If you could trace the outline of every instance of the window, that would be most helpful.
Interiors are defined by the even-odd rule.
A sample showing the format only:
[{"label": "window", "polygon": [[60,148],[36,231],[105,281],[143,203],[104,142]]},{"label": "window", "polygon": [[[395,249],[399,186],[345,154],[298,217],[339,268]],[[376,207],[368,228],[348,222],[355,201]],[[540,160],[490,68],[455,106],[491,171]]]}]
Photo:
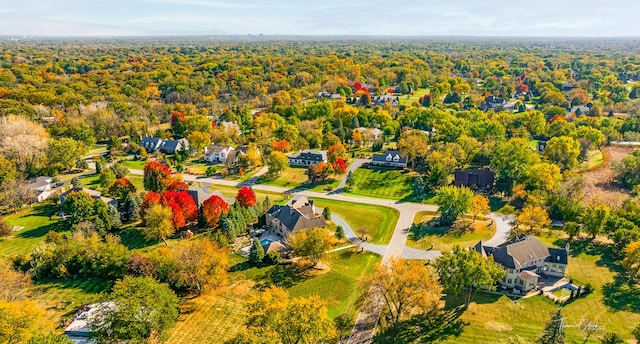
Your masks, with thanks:
[{"label": "window", "polygon": [[512,284],[512,279],[508,279],[507,282],[507,284]]},{"label": "window", "polygon": [[397,155],[392,159],[397,162],[398,160],[399,162],[399,156]]},{"label": "window", "polygon": [[389,161],[393,160],[392,159],[391,155],[390,154],[386,156],[386,160]]}]

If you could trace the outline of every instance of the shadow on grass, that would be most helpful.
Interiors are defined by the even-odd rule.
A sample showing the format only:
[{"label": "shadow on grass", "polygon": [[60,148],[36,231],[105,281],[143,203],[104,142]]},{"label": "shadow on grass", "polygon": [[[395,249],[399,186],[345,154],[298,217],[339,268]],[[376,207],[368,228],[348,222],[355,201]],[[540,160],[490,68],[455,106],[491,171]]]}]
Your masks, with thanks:
[{"label": "shadow on grass", "polygon": [[[16,235],[16,237],[25,238],[33,238],[42,237],[46,235],[49,231],[57,231],[55,232],[63,231],[66,229],[63,221],[57,220],[51,223],[34,228],[28,230],[22,231]],[[46,205],[35,205],[32,211],[19,217],[26,219],[32,217],[46,217],[51,218],[52,216],[56,216],[57,210],[58,209],[57,205],[48,204]]]},{"label": "shadow on grass", "polygon": [[618,311],[627,311],[636,313],[640,312],[640,287],[622,276],[616,276],[614,282],[603,285],[604,303],[609,307]]},{"label": "shadow on grass", "polygon": [[622,270],[619,264],[620,256],[620,252],[610,245],[606,245],[598,242],[595,242],[587,238],[580,238],[569,241],[565,239],[559,239],[552,242],[559,247],[564,247],[568,243],[570,246],[570,255],[574,257],[584,253],[584,254],[592,256],[600,256],[600,260],[596,261],[596,265],[607,267],[612,271],[620,273]]},{"label": "shadow on grass", "polygon": [[412,240],[416,241],[426,236],[445,237],[443,236],[459,237],[465,234],[470,231],[470,227],[462,224],[457,224],[453,226],[440,226],[438,218],[434,218],[424,223],[417,224],[413,224],[409,231],[409,236],[410,234]]},{"label": "shadow on grass", "polygon": [[258,289],[264,289],[270,285],[274,285],[286,289],[290,288],[308,279],[310,276],[307,268],[299,267],[293,264],[287,264],[285,265],[278,265],[267,271],[261,280],[263,281],[257,285]]},{"label": "shadow on grass", "polygon": [[150,241],[146,239],[140,231],[135,228],[130,227],[121,230],[116,233],[120,238],[122,244],[126,247],[131,250],[135,249],[139,249],[155,245],[157,242]]},{"label": "shadow on grass", "polygon": [[415,342],[430,343],[439,340],[443,340],[452,337],[457,337],[462,333],[464,328],[467,324],[459,318],[462,313],[462,308],[456,308],[436,312],[435,314],[418,315],[407,321],[401,322],[394,327],[379,333],[373,339],[373,343],[417,343]]}]

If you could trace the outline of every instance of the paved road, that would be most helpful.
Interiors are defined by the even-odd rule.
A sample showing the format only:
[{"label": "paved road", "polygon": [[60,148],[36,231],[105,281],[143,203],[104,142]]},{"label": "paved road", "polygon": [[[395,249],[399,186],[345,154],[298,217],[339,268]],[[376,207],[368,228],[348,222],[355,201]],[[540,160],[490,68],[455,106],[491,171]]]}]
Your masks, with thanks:
[{"label": "paved road", "polygon": [[[328,194],[304,190],[291,189],[275,186],[255,184],[255,179],[250,185],[257,190],[285,193],[293,193],[308,197],[329,199],[341,201],[390,207],[399,211],[399,218],[397,222],[391,239],[388,245],[378,245],[362,242],[361,245],[367,250],[383,256],[382,263],[387,264],[392,257],[402,257],[408,259],[415,259],[432,260],[441,255],[440,251],[428,250],[420,250],[404,246],[416,213],[420,211],[437,211],[437,206],[412,203],[405,203],[389,200],[352,196],[334,192]],[[372,341],[380,310],[369,313],[360,312],[348,343],[368,343]],[[508,239],[514,217],[493,213],[488,216],[496,222],[496,234],[484,244],[490,246],[496,246]],[[243,183],[215,178],[197,176],[183,173],[184,180],[236,187],[244,185]],[[343,226],[346,237],[353,241],[359,240],[351,227],[339,218],[332,216],[332,220],[337,224]],[[130,173],[142,175],[143,170],[130,170]],[[358,159],[350,166],[357,169]],[[257,173],[267,173],[264,168]]]},{"label": "paved road", "polygon": [[350,172],[354,173],[356,169],[362,166],[363,163],[372,161],[369,159],[354,159],[352,163],[347,170],[345,174],[341,180],[337,188],[338,190],[342,190],[345,186],[346,184],[346,180],[349,173]]}]

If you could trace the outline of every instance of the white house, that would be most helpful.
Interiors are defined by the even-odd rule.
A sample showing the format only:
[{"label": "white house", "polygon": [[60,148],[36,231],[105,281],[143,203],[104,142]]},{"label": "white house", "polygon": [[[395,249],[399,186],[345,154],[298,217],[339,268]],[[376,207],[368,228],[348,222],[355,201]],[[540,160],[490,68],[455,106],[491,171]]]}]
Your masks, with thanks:
[{"label": "white house", "polygon": [[209,163],[225,163],[228,161],[230,153],[234,151],[234,147],[223,145],[217,145],[213,144],[205,147],[204,151],[205,155],[204,159]]},{"label": "white house", "polygon": [[25,188],[28,192],[33,192],[33,197],[32,202],[41,202],[50,197],[53,193],[51,184],[52,182],[52,177],[40,176],[35,179],[32,183],[28,184]]}]

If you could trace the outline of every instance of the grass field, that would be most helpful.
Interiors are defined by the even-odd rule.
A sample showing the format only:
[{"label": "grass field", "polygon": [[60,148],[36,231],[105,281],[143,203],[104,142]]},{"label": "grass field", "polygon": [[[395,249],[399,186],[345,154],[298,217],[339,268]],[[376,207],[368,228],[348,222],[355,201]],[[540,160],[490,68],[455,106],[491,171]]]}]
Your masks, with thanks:
[{"label": "grass field", "polygon": [[582,172],[586,171],[591,170],[599,166],[603,161],[603,153],[599,150],[593,150],[589,151],[588,150],[585,160],[578,165],[573,171],[576,172]]},{"label": "grass field", "polygon": [[380,198],[399,200],[412,200],[412,181],[414,174],[398,170],[373,169],[357,168],[353,174],[355,181],[355,186],[348,191],[349,194]]},{"label": "grass field", "polygon": [[81,178],[80,180],[82,184],[85,188],[96,190],[99,190],[101,186],[100,183],[100,175],[98,174],[94,174]]},{"label": "grass field", "polygon": [[357,232],[359,228],[367,228],[367,232],[369,237],[369,242],[376,244],[385,244],[389,243],[399,217],[398,211],[394,209],[380,206],[353,203],[323,199],[314,199],[317,206],[322,208],[327,207],[334,213],[339,216]]},{"label": "grass field", "polygon": [[411,105],[415,102],[419,101],[419,98],[429,93],[429,89],[427,88],[419,88],[413,92],[413,95],[403,95],[399,96],[399,100],[400,105],[407,105],[407,106]]},{"label": "grass field", "polygon": [[295,188],[308,181],[307,168],[303,167],[287,167],[280,175],[275,178],[271,178],[265,174],[259,178],[256,183],[291,188]]},{"label": "grass field", "polygon": [[237,331],[243,327],[246,320],[244,310],[247,300],[261,289],[272,284],[279,286],[287,290],[291,297],[306,297],[317,295],[326,302],[330,316],[334,318],[346,312],[352,316],[356,314],[355,303],[359,295],[357,283],[361,277],[371,272],[374,265],[380,261],[379,257],[371,253],[357,254],[352,250],[344,250],[328,255],[322,259],[330,266],[330,271],[319,274],[307,271],[297,271],[288,265],[256,267],[248,263],[245,258],[234,255],[230,257],[231,271],[230,275],[231,285],[215,293],[188,300],[181,308],[181,314],[168,342],[184,344],[206,342],[216,337],[216,342],[222,342],[234,336]]},{"label": "grass field", "polygon": [[[611,256],[613,249],[605,244],[591,244],[586,240],[571,242],[571,253],[567,270],[567,277],[582,285],[589,283],[595,288],[593,292],[564,306],[563,313],[567,326],[568,343],[583,343],[585,336],[576,329],[580,322],[587,319],[598,322],[604,329],[591,338],[588,343],[598,343],[601,336],[606,332],[616,332],[627,340],[632,338],[631,331],[640,321],[640,291],[637,286],[631,287],[617,277],[617,266]],[[550,316],[557,306],[548,299],[540,296],[519,300],[515,303],[507,297],[487,294],[480,294],[460,319],[468,323],[459,337],[450,339],[446,343],[494,343],[517,335],[532,342],[538,338]],[[538,238],[549,245],[564,247],[560,232],[552,230],[546,232]],[[451,302],[450,307],[460,302],[451,297],[446,300]]]},{"label": "grass field", "polygon": [[63,319],[69,319],[82,305],[94,302],[101,301],[104,293],[109,291],[111,287],[111,282],[99,279],[70,279],[68,280],[52,280],[39,282],[32,287],[33,295],[32,299],[36,301],[40,307],[44,310],[46,322],[53,328],[58,327]]},{"label": "grass field", "polygon": [[141,170],[143,170],[145,165],[150,161],[147,160],[125,160],[120,162],[121,165],[130,169]]},{"label": "grass field", "polygon": [[6,239],[0,240],[0,255],[7,256],[28,254],[39,244],[44,241],[46,234],[51,230],[55,230],[60,231],[64,229],[62,223],[58,221],[56,215],[58,208],[54,205],[47,205],[47,202],[28,207],[14,214],[3,217],[11,226],[25,227],[18,231],[14,231],[13,234]]},{"label": "grass field", "polygon": [[[422,230],[418,227],[413,227],[409,233],[406,245],[412,247],[419,249],[428,249],[432,247],[435,250],[447,251],[453,249],[454,245],[459,245],[463,247],[469,247],[476,244],[479,240],[488,240],[495,234],[496,228],[495,224],[489,225],[492,221],[490,220],[478,219],[471,226],[473,230],[462,232],[457,232],[453,231],[448,227],[436,227]],[[424,211],[416,214],[414,219],[414,223],[422,223],[428,221],[438,216],[433,212]]]}]

